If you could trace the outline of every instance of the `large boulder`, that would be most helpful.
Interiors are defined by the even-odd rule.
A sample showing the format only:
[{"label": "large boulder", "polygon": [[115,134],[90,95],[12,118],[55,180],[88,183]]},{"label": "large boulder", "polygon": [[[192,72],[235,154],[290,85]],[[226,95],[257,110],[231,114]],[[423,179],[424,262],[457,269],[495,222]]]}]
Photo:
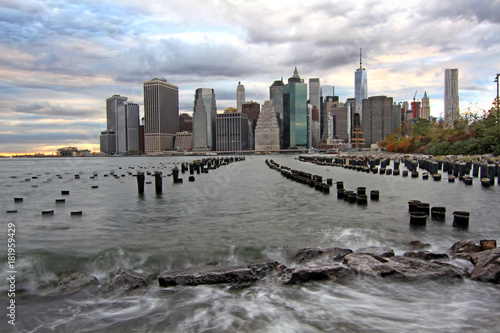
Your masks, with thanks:
[{"label": "large boulder", "polygon": [[480,240],[480,243],[481,251],[484,251],[493,249],[497,247],[497,243],[496,240]]},{"label": "large boulder", "polygon": [[268,275],[272,273],[280,264],[278,262],[274,261],[270,261],[268,262],[258,263],[247,266],[260,278],[263,278]]},{"label": "large boulder", "polygon": [[467,254],[476,253],[481,251],[481,247],[470,240],[461,240],[455,243],[454,243],[450,249],[450,253],[453,255],[462,254]]},{"label": "large boulder", "polygon": [[405,257],[424,260],[440,260],[444,259],[448,261],[449,257],[446,253],[435,253],[427,251],[409,251],[404,254],[404,258]]},{"label": "large boulder", "polygon": [[371,246],[373,247],[368,247],[360,248],[353,253],[362,254],[366,254],[374,256],[383,257],[391,257],[395,255],[394,251],[391,248],[387,247],[379,247]]},{"label": "large boulder", "polygon": [[324,259],[336,261],[341,261],[347,255],[353,252],[352,250],[348,249],[334,247],[332,248],[323,249],[315,248],[305,248],[298,251],[294,258],[294,262],[301,264],[310,261],[320,259]]},{"label": "large boulder", "polygon": [[500,282],[500,248],[495,248],[495,249],[484,251],[477,253],[471,255],[471,260],[475,267],[471,273],[471,279],[481,281],[494,283],[499,284]]},{"label": "large boulder", "polygon": [[328,280],[339,283],[347,282],[352,275],[352,271],[348,268],[340,264],[335,264],[333,265],[324,265],[307,267],[303,266],[296,268],[285,268],[279,276],[280,280],[285,284],[291,284],[302,283],[315,280]]},{"label": "large boulder", "polygon": [[134,271],[128,269],[120,268],[110,280],[108,284],[108,291],[125,290],[131,290],[140,288],[146,286],[147,282],[146,278],[142,275]]},{"label": "large boulder", "polygon": [[462,278],[467,275],[467,270],[449,264],[438,262],[426,262],[416,259],[406,257],[398,256],[387,258],[360,253],[354,253],[345,257],[344,264],[354,272],[363,275],[387,278],[410,280],[439,279],[442,278]]},{"label": "large boulder", "polygon": [[96,287],[99,283],[97,278],[93,276],[89,276],[82,273],[74,273],[60,280],[57,285],[55,289],[48,293],[50,295],[66,295],[74,293],[86,288],[91,287]]},{"label": "large boulder", "polygon": [[237,268],[233,269],[227,269],[206,271],[184,272],[165,273],[158,278],[160,287],[167,287],[180,285],[193,286],[205,284],[218,284],[227,283],[238,284],[256,281],[259,279],[259,275],[251,268]]},{"label": "large boulder", "polygon": [[427,243],[424,243],[418,240],[410,241],[408,245],[412,248],[417,249],[422,249],[426,248],[431,247],[431,244]]}]

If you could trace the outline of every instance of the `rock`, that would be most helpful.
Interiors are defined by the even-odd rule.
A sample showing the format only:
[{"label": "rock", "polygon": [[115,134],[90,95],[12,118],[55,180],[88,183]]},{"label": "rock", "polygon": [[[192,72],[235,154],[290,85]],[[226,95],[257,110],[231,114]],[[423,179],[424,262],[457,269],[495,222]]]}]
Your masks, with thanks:
[{"label": "rock", "polygon": [[259,278],[262,278],[270,274],[280,265],[278,262],[274,261],[275,262],[269,262],[253,264],[248,266]]},{"label": "rock", "polygon": [[431,247],[431,244],[426,243],[422,243],[422,242],[418,240],[413,240],[415,241],[411,241],[408,245],[413,248],[416,249],[421,249]]},{"label": "rock", "polygon": [[279,277],[284,284],[291,284],[302,283],[315,280],[329,280],[340,283],[345,282],[352,276],[352,271],[348,268],[340,264],[335,264],[333,265],[325,265],[309,267],[287,268],[282,271]]},{"label": "rock", "polygon": [[145,277],[138,273],[129,269],[119,268],[119,269],[108,283],[108,291],[125,290],[130,290],[137,289],[143,287],[147,285],[147,281]]},{"label": "rock", "polygon": [[452,265],[439,262],[424,262],[420,260],[401,256],[397,256],[386,258],[359,253],[354,253],[347,256],[343,263],[354,272],[363,275],[387,278],[411,280],[436,279],[439,278],[462,278],[467,275],[467,270]]},{"label": "rock", "polygon": [[391,257],[395,255],[393,250],[391,248],[387,247],[364,247],[366,248],[361,248],[355,251],[354,253],[362,254],[366,254],[374,256],[383,257]]},{"label": "rock", "polygon": [[427,251],[420,251],[414,252],[416,251],[412,251],[404,253],[404,257],[412,258],[424,260],[435,260],[444,259],[449,260],[449,256],[447,254],[443,253],[434,253]]},{"label": "rock", "polygon": [[393,268],[388,265],[389,261],[388,259],[381,257],[363,253],[356,253],[356,252],[345,257],[344,264],[348,267],[354,272],[362,275],[375,276],[373,277],[381,276],[383,277],[389,275],[397,273]]},{"label": "rock", "polygon": [[259,278],[258,274],[251,268],[237,268],[233,269],[219,270],[203,272],[191,272],[169,273],[161,275],[158,280],[161,287],[177,286],[178,285],[194,286],[202,284],[213,284],[230,283],[237,284],[257,281]]},{"label": "rock", "polygon": [[480,251],[481,250],[480,246],[476,245],[473,241],[467,240],[461,240],[452,245],[450,249],[451,254],[454,255],[461,253],[475,253]]},{"label": "rock", "polygon": [[348,254],[352,253],[353,251],[349,249],[346,249],[334,247],[332,248],[323,249],[315,248],[305,248],[298,251],[293,260],[297,263],[305,263],[305,262],[317,259],[327,259],[336,261],[340,261]]},{"label": "rock", "polygon": [[57,287],[53,291],[48,294],[53,295],[66,295],[77,292],[85,288],[92,286],[97,286],[99,282],[97,278],[93,276],[89,276],[82,273],[74,273],[69,276],[64,278],[59,281]]},{"label": "rock", "polygon": [[317,248],[303,248],[305,249],[300,249],[296,254],[294,258],[294,262],[301,263],[320,257],[324,252],[324,250]]},{"label": "rock", "polygon": [[496,240],[480,240],[480,243],[481,251],[492,250],[490,249],[495,249],[497,246]]},{"label": "rock", "polygon": [[495,249],[484,251],[477,253],[471,255],[471,260],[475,267],[474,268],[471,274],[471,279],[481,281],[494,283],[499,284],[500,282],[500,248],[495,248]]}]

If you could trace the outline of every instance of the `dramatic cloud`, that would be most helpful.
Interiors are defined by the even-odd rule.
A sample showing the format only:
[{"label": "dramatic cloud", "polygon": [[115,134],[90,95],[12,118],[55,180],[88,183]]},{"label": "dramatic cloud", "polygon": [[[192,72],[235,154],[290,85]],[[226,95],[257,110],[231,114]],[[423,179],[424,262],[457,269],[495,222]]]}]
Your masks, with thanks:
[{"label": "dramatic cloud", "polygon": [[238,80],[245,84],[247,98],[261,102],[269,96],[269,87],[275,79],[290,77],[296,64],[303,79],[319,76],[322,84],[333,84],[342,101],[353,96],[354,71],[359,65],[359,49],[363,47],[363,66],[368,72],[368,95],[388,95],[399,101],[411,100],[416,91],[419,99],[426,90],[431,100],[431,113],[436,116],[443,113],[444,68],[459,68],[461,107],[489,108],[496,93],[494,78],[500,67],[500,2],[487,0],[425,1],[366,0],[353,2],[336,0],[286,1],[252,1],[220,0],[216,1],[178,0],[141,3],[133,0],[111,1],[23,0],[3,0],[0,5],[0,118],[0,153],[29,151],[35,137],[39,140],[36,149],[42,149],[42,141],[50,148],[67,145],[97,146],[99,132],[105,128],[105,99],[114,94],[123,95],[142,106],[142,83],[154,77],[162,77],[179,86],[180,112],[192,112],[194,90],[199,87],[215,88],[218,110],[235,105],[235,91]]},{"label": "dramatic cloud", "polygon": [[98,115],[94,110],[91,110],[84,112],[80,110],[75,110],[72,106],[68,105],[63,106],[57,105],[53,105],[48,102],[42,102],[40,103],[35,103],[27,105],[21,105],[14,107],[14,111],[21,113],[33,114],[38,115],[48,115],[62,117],[77,117],[82,118],[82,114],[85,114],[87,116]]}]

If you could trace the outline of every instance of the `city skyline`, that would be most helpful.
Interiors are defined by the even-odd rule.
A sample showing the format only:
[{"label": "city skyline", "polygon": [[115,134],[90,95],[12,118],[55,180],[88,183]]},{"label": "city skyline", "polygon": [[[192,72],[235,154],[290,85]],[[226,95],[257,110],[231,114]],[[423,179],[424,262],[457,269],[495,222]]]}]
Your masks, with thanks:
[{"label": "city skyline", "polygon": [[[246,99],[262,103],[269,98],[269,86],[275,81],[289,76],[295,65],[304,79],[319,78],[322,85],[332,85],[341,102],[354,97],[354,72],[359,66],[359,48],[363,48],[363,66],[368,73],[368,97],[382,95],[393,97],[395,102],[411,101],[416,90],[419,101],[426,91],[429,98],[432,116],[444,117],[444,71],[448,68],[459,68],[460,108],[461,115],[470,106],[477,109],[489,109],[496,94],[495,76],[500,70],[500,41],[494,37],[500,33],[499,4],[487,1],[423,2],[360,1],[355,4],[337,1],[285,2],[234,4],[230,1],[209,2],[187,1],[170,1],[166,4],[139,4],[133,1],[113,2],[28,1],[3,1],[0,10],[0,154],[51,153],[64,146],[76,146],[82,149],[99,150],[99,133],[106,129],[106,97],[119,94],[140,105],[141,117],[144,113],[142,83],[158,76],[179,87],[179,112],[192,112],[194,91],[201,87],[213,88],[217,97],[218,112],[236,104],[235,90],[239,81],[246,86]],[[250,21],[248,17],[260,17]]]}]

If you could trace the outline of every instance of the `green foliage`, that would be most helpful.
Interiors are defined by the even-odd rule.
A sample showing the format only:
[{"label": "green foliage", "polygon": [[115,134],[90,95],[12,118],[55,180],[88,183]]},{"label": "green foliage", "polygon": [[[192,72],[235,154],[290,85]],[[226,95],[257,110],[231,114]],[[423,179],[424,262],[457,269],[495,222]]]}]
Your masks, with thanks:
[{"label": "green foliage", "polygon": [[466,112],[459,120],[455,121],[454,126],[449,126],[442,120],[432,122],[422,119],[416,121],[414,125],[409,125],[411,135],[402,135],[402,131],[400,127],[383,140],[382,145],[389,151],[407,153],[423,153],[431,155],[475,155],[492,154],[496,156],[500,156],[500,114],[495,106],[488,111],[483,111],[482,116],[477,112]]}]

